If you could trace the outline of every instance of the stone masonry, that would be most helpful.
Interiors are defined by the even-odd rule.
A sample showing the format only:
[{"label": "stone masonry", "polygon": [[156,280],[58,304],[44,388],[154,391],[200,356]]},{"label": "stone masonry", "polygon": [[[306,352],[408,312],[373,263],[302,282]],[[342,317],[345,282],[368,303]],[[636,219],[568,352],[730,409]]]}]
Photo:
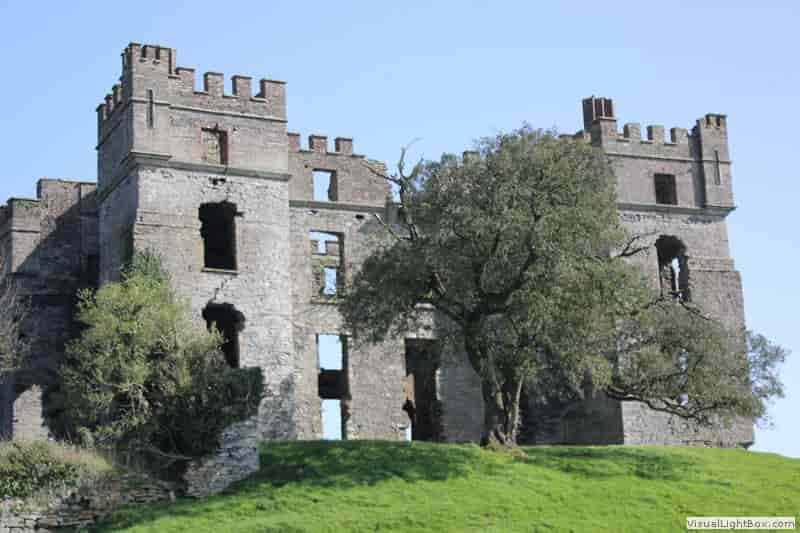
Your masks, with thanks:
[{"label": "stone masonry", "polygon": [[[132,43],[123,51],[121,78],[97,109],[97,183],[40,179],[36,199],[11,199],[0,210],[0,247],[7,274],[18,279],[32,297],[36,310],[26,332],[34,341],[35,363],[0,384],[0,434],[10,438],[47,436],[47,389],[54,384],[65,341],[75,332],[72,319],[75,291],[118,279],[121,267],[135,250],[153,249],[161,255],[178,291],[189,299],[193,315],[222,330],[229,364],[263,368],[267,396],[251,424],[258,439],[314,439],[322,437],[321,400],[336,400],[341,411],[343,439],[428,439],[471,442],[479,438],[483,411],[478,378],[463,354],[434,351],[436,326],[410,339],[391,339],[378,346],[350,343],[337,308],[338,293],[371,250],[382,228],[374,215],[390,216],[391,188],[371,170],[384,166],[355,153],[353,139],[337,136],[332,149],[325,136],[311,134],[305,147],[296,133],[287,132],[286,85],[280,81],[233,76],[231,94],[226,94],[223,74],[205,72],[201,90],[196,90],[194,70],[177,66],[175,49]],[[618,179],[620,217],[629,230],[653,240],[650,252],[636,259],[652,277],[654,287],[697,302],[737,331],[744,327],[741,283],[729,251],[725,217],[734,209],[725,115],[705,115],[690,131],[673,127],[668,141],[661,126],[648,126],[643,140],[639,124],[626,124],[619,133],[611,99],[593,97],[583,101],[584,129],[575,136],[603,149],[613,161]],[[547,410],[530,405],[527,436],[530,442],[662,444],[748,446],[754,438],[750,419],[732,426],[700,430],[637,404],[616,402],[589,392],[581,403]],[[341,369],[321,369],[318,346],[325,335],[340,336]],[[424,411],[425,423],[412,429],[412,419]],[[424,365],[414,360],[432,353],[437,354]],[[319,195],[317,181],[324,180],[325,195]],[[198,479],[210,475],[198,464]]]}]

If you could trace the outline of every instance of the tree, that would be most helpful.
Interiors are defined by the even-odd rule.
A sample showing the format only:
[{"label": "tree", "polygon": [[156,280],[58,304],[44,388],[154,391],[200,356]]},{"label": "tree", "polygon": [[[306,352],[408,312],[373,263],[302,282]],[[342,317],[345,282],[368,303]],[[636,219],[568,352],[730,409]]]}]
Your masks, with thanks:
[{"label": "tree", "polygon": [[614,175],[604,154],[585,143],[557,137],[554,133],[525,128],[478,141],[475,152],[460,158],[446,154],[437,162],[420,162],[406,175],[403,150],[397,175],[387,176],[372,170],[397,186],[400,198],[397,225],[383,220],[389,238],[380,244],[355,275],[341,306],[346,324],[355,337],[371,343],[413,331],[427,312],[420,304],[428,304],[456,335],[456,341],[481,379],[485,414],[482,441],[515,444],[522,384],[529,381],[560,394],[578,394],[585,380],[617,399],[643,401],[654,408],[696,420],[707,420],[708,415],[758,415],[763,409],[762,400],[750,390],[746,358],[732,355],[731,335],[696,307],[652,293],[641,271],[627,259],[645,249],[642,236],[628,236],[619,225]]},{"label": "tree", "polygon": [[95,291],[87,290],[80,293],[77,318],[84,328],[79,337],[69,344],[62,370],[63,383],[61,392],[64,405],[75,432],[84,442],[144,457],[157,469],[204,455],[217,447],[222,430],[228,425],[254,415],[263,396],[263,378],[259,368],[236,369],[228,366],[220,349],[221,339],[218,333],[208,331],[189,317],[187,304],[175,295],[157,257],[150,253],[137,253],[119,283],[110,283]]}]

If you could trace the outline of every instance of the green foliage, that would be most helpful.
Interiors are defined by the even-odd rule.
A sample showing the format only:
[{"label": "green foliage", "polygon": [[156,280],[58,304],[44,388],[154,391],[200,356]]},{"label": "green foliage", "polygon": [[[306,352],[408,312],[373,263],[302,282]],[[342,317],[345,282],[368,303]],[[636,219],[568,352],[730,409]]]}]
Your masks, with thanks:
[{"label": "green foliage", "polygon": [[518,454],[491,453],[473,445],[345,441],[341,442],[272,442],[262,445],[261,470],[220,497],[167,504],[130,507],[119,512],[100,530],[131,533],[191,531],[197,533],[273,531],[327,532],[331,531],[466,532],[657,532],[685,531],[686,516],[792,516],[800,513],[800,460],[741,450],[613,446],[603,447],[525,447]]},{"label": "green foliage", "polygon": [[66,445],[47,442],[24,442],[15,441],[0,445],[0,497],[13,497],[24,498],[50,489],[66,487],[75,487],[85,478],[100,475],[111,470],[110,465],[104,460],[89,452]]},{"label": "green foliage", "polygon": [[[628,236],[619,223],[614,174],[603,151],[584,142],[559,138],[553,133],[525,128],[479,141],[475,155],[460,158],[446,154],[437,162],[421,162],[406,176],[401,158],[398,175],[387,176],[400,190],[399,222],[402,230],[386,225],[388,239],[364,263],[354,277],[341,306],[348,329],[370,343],[416,331],[429,315],[420,311],[420,302],[435,309],[440,339],[443,331],[466,354],[481,379],[486,415],[483,440],[514,441],[517,425],[521,387],[527,382],[539,396],[579,399],[588,375],[593,385],[618,399],[644,402],[656,409],[705,422],[713,415],[761,416],[765,397],[776,392],[775,380],[762,380],[761,395],[752,391],[747,358],[742,352],[740,332],[728,332],[698,309],[651,290],[641,268],[629,259],[646,249],[645,236]],[[769,363],[760,375],[776,378]]]},{"label": "green foliage", "polygon": [[110,283],[96,291],[85,291],[80,294],[77,319],[85,326],[80,337],[69,344],[62,372],[63,377],[62,398],[76,433],[86,443],[147,457],[151,465],[164,466],[208,453],[215,448],[224,427],[254,414],[264,392],[260,368],[236,369],[228,367],[220,350],[221,339],[216,332],[209,332],[199,322],[190,320],[187,304],[175,295],[157,257],[148,253],[136,253],[119,283]]}]

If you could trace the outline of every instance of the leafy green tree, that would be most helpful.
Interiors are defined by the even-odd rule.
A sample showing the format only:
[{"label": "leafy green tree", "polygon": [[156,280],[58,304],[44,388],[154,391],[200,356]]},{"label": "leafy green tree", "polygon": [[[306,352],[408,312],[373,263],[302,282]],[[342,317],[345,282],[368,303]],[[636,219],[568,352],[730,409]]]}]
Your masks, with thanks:
[{"label": "leafy green tree", "polygon": [[151,466],[167,467],[210,452],[218,445],[222,430],[228,425],[254,415],[263,396],[263,378],[259,368],[235,369],[228,366],[220,349],[221,338],[190,319],[187,304],[175,295],[158,257],[150,253],[136,253],[120,282],[107,284],[98,290],[80,292],[77,318],[84,327],[80,336],[69,344],[62,370],[63,382],[61,394],[67,415],[79,437],[87,443],[145,457]]},{"label": "leafy green tree", "polygon": [[735,415],[759,416],[763,411],[763,395],[755,394],[750,386],[746,357],[736,354],[732,336],[697,308],[656,295],[648,287],[641,271],[627,259],[645,249],[641,236],[628,236],[620,225],[616,203],[615,178],[607,158],[595,147],[524,126],[515,132],[481,140],[475,152],[462,158],[446,154],[437,162],[420,162],[406,175],[402,155],[397,175],[387,176],[372,170],[397,186],[400,199],[397,221],[383,221],[388,236],[356,273],[341,305],[346,324],[356,339],[372,342],[414,331],[431,312],[444,324],[438,331],[456,331],[444,337],[466,353],[471,365],[481,378],[484,407],[483,443],[513,444],[516,439],[522,383],[534,382],[542,394],[579,395],[586,380],[616,399],[645,402],[653,408],[705,422],[710,416]]}]

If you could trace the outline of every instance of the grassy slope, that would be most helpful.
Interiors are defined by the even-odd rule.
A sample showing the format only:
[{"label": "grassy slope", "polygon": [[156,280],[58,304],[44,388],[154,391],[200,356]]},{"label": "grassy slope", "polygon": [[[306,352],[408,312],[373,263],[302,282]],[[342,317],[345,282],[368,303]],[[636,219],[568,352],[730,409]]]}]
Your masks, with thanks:
[{"label": "grassy slope", "polygon": [[800,516],[800,460],[740,450],[618,447],[527,447],[523,458],[486,451],[472,445],[448,445],[353,441],[269,443],[262,448],[262,471],[224,495],[205,500],[124,509],[103,531],[220,533],[237,532],[362,531],[509,531],[644,532],[685,531],[685,517],[719,515]]}]

